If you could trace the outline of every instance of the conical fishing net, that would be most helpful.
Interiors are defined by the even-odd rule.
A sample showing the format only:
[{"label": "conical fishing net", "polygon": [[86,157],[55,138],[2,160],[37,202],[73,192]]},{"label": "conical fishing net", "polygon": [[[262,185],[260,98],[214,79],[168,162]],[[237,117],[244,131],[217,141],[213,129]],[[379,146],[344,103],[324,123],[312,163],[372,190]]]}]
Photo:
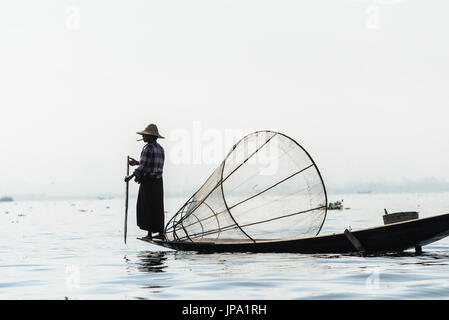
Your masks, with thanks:
[{"label": "conical fishing net", "polygon": [[295,141],[280,133],[269,131],[260,131],[248,135],[235,144],[226,157],[201,187],[176,214],[167,224],[165,232],[175,240],[184,241],[199,241],[234,240],[256,242],[262,240],[281,239],[315,235],[319,233],[326,217],[327,199],[325,188],[317,167],[307,152]]}]

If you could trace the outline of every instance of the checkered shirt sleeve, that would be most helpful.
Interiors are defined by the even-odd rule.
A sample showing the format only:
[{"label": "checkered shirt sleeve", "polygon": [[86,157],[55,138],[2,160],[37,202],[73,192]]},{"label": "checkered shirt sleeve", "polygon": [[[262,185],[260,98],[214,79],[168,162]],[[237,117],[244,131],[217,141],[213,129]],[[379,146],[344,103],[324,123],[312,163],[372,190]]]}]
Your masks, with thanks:
[{"label": "checkered shirt sleeve", "polygon": [[156,142],[152,143],[145,145],[141,153],[139,165],[135,170],[134,173],[137,177],[141,177],[143,175],[149,175],[158,178],[162,177],[164,161],[165,159],[164,149]]}]

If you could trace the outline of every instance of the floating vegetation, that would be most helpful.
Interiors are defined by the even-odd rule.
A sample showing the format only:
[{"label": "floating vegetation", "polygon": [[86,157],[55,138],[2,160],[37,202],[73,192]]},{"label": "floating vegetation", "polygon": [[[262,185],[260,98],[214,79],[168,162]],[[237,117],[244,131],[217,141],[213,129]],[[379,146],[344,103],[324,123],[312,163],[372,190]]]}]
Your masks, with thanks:
[{"label": "floating vegetation", "polygon": [[328,204],[328,208],[326,209],[331,210],[342,210],[343,208],[343,201],[345,200],[340,200],[342,201],[331,202]]}]

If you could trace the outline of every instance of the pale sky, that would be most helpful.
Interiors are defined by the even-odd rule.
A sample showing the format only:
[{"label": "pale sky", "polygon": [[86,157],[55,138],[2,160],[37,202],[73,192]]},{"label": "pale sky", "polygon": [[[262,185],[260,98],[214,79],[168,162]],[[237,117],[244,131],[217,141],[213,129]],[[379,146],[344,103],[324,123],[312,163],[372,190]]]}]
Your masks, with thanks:
[{"label": "pale sky", "polygon": [[175,0],[161,1],[98,1],[23,0],[0,2],[0,154],[0,194],[43,193],[56,195],[122,193],[127,154],[137,158],[143,145],[136,132],[155,122],[166,139],[161,141],[167,156],[164,175],[166,191],[174,192],[198,187],[219,163],[201,163],[202,157],[194,154],[200,150],[192,147],[191,163],[180,163],[170,152],[179,147],[180,135],[185,134],[192,145],[215,146],[224,153],[231,146],[210,136],[227,136],[226,132],[269,129],[283,132],[298,141],[311,155],[321,171],[326,185],[339,187],[376,181],[396,182],[432,177],[449,182],[449,26],[447,1],[397,0],[369,1],[341,0],[301,1],[266,0],[204,1]]}]

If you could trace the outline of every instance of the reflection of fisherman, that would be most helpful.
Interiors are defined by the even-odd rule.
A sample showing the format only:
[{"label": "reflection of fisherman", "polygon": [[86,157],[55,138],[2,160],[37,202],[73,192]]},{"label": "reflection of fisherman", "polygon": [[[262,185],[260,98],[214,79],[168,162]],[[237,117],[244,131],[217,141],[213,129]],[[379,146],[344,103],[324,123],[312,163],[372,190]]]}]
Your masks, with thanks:
[{"label": "reflection of fisherman", "polygon": [[126,183],[134,177],[136,182],[140,184],[137,202],[136,215],[137,213],[137,224],[141,229],[149,231],[145,239],[152,239],[152,233],[159,232],[157,238],[164,239],[164,213],[163,190],[163,181],[162,177],[164,161],[164,150],[156,140],[163,137],[159,134],[157,126],[153,124],[149,124],[144,131],[136,132],[143,136],[143,140],[146,144],[141,153],[140,162],[130,157],[129,165],[133,166],[138,165],[133,174],[124,178]]}]

